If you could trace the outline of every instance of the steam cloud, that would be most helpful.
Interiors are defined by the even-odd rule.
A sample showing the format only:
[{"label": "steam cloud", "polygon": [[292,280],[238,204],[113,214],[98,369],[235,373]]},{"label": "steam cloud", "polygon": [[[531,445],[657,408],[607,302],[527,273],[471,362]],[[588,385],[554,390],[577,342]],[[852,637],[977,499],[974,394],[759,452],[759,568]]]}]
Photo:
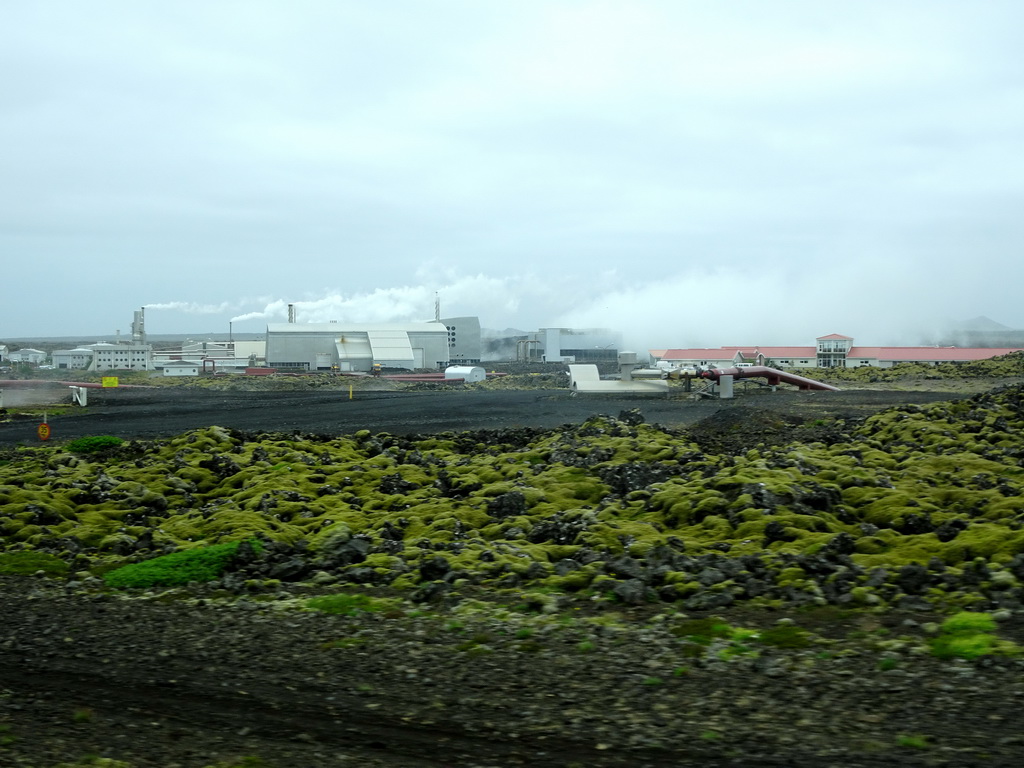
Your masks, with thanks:
[{"label": "steam cloud", "polygon": [[358,323],[421,322],[433,320],[435,296],[441,299],[441,317],[478,316],[484,328],[532,330],[547,327],[605,328],[622,333],[625,348],[641,352],[654,348],[719,346],[732,344],[807,345],[822,334],[843,333],[866,345],[928,344],[946,327],[979,312],[956,299],[972,286],[967,274],[939,285],[922,281],[911,262],[903,266],[882,254],[855,260],[838,258],[802,270],[768,262],[759,269],[742,271],[733,267],[683,267],[675,274],[630,279],[616,271],[571,274],[461,275],[426,266],[414,277],[419,284],[382,287],[370,291],[347,293],[337,290],[291,298],[270,297],[217,304],[174,302],[147,306],[196,314],[227,314],[259,301],[263,308],[238,313],[229,319],[239,331],[238,324],[286,322],[289,303],[294,305],[299,323]]},{"label": "steam cloud", "polygon": [[170,310],[179,311],[188,314],[221,314],[231,310],[236,306],[229,302],[222,302],[218,304],[202,304],[194,302],[174,301],[175,302],[155,303],[149,303],[144,305],[145,309],[162,310]]}]

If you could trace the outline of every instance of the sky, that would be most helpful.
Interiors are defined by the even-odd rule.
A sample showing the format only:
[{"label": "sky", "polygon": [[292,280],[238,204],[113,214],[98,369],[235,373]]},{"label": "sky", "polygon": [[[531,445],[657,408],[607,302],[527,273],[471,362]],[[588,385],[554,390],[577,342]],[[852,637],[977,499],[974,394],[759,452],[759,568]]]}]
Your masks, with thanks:
[{"label": "sky", "polygon": [[1016,0],[701,1],[262,0],[37,0],[0,6],[0,338],[129,333],[133,311],[144,306],[149,334],[260,332],[295,308],[298,322],[415,322],[432,320],[436,297],[443,316],[477,315],[485,328],[600,327],[617,330],[637,349],[732,344],[810,344],[817,335],[842,332],[863,344],[916,343],[940,327],[983,315],[1012,328],[1024,328],[1024,215],[1024,4]]}]

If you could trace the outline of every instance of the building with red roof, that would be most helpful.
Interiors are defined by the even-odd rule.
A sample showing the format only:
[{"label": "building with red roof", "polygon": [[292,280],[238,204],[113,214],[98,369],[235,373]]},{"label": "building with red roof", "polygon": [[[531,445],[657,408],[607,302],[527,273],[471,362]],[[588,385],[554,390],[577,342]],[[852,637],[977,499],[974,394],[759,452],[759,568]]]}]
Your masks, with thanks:
[{"label": "building with red roof", "polygon": [[817,337],[815,346],[725,346],[717,348],[701,348],[650,350],[652,363],[664,367],[724,368],[739,365],[766,365],[779,368],[846,367],[871,366],[885,368],[902,363],[915,363],[930,364],[969,362],[993,358],[1022,350],[1022,348],[937,347],[860,347],[853,344],[854,338],[838,334]]}]

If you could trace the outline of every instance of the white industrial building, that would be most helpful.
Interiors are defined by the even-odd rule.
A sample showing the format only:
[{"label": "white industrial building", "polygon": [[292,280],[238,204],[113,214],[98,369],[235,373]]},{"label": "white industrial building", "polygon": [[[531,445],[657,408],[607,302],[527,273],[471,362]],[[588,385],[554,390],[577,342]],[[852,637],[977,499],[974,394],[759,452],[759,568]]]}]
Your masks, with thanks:
[{"label": "white industrial building", "polygon": [[449,361],[449,330],[441,321],[424,323],[386,324],[294,323],[270,324],[267,328],[266,362],[268,367],[284,371],[315,371],[370,372],[376,364],[384,368],[421,369],[438,369],[446,367]]},{"label": "white industrial building", "polygon": [[84,347],[79,347],[68,350],[54,350],[51,356],[52,362],[56,369],[81,370],[89,369],[93,359],[94,350]]},{"label": "white industrial building", "polygon": [[100,343],[87,346],[95,352],[90,370],[96,371],[115,370],[151,370],[151,348],[148,344],[125,343],[118,344],[112,343]]},{"label": "white industrial building", "polygon": [[0,344],[0,364],[8,360],[8,347],[4,344]]},{"label": "white industrial building", "polygon": [[58,369],[72,369],[96,371],[119,370],[153,370],[152,351],[150,345],[134,343],[115,343],[101,342],[68,350],[55,350],[51,356],[54,367]]},{"label": "white industrial building", "polygon": [[224,342],[216,341],[186,341],[180,348],[159,350],[153,352],[154,368],[163,369],[171,363],[183,361],[195,364],[203,371],[220,372],[240,371],[250,367],[256,367],[262,364],[265,358],[266,341],[241,341],[229,340]]},{"label": "white industrial building", "polygon": [[481,362],[482,352],[481,330],[479,318],[474,316],[442,318],[440,322],[444,324],[448,332],[449,359],[452,365],[462,365]]},{"label": "white industrial building", "polygon": [[613,362],[617,361],[622,341],[620,333],[607,329],[542,328],[517,340],[516,360],[571,363],[584,363]]},{"label": "white industrial building", "polygon": [[44,363],[47,357],[46,351],[30,348],[22,348],[9,353],[7,357],[10,362],[17,362],[38,365]]}]

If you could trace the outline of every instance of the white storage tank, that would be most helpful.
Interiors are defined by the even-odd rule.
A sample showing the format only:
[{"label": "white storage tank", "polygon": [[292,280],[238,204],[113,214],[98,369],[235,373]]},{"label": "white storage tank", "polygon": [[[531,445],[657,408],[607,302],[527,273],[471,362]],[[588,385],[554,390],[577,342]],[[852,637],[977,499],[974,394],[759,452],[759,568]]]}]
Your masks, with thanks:
[{"label": "white storage tank", "polygon": [[444,380],[456,379],[460,379],[467,383],[483,382],[486,378],[486,372],[483,367],[473,366],[451,366],[445,369]]}]

